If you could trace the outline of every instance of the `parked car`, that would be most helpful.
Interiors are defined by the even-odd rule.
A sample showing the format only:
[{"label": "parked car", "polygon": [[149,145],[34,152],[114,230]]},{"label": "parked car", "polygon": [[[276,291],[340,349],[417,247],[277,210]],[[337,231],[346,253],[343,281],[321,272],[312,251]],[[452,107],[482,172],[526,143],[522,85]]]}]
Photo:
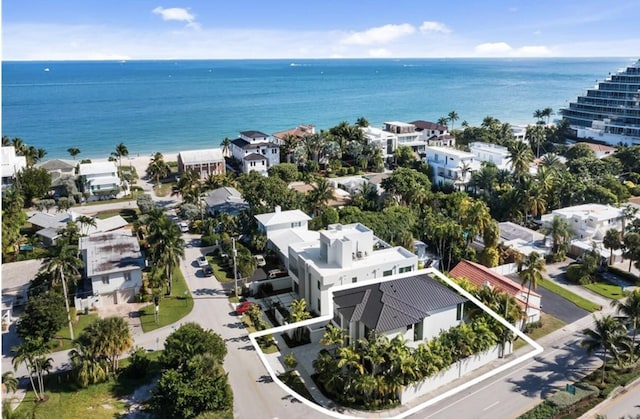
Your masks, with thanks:
[{"label": "parked car", "polygon": [[254,305],[254,303],[247,301],[240,303],[236,308],[236,314],[238,315],[242,315]]},{"label": "parked car", "polygon": [[204,255],[199,257],[198,257],[197,261],[198,265],[200,268],[204,268],[204,267],[209,265],[209,264],[205,256]]},{"label": "parked car", "polygon": [[282,269],[271,269],[273,270],[269,270],[268,275],[269,279],[272,279],[287,276],[288,274],[288,272]]},{"label": "parked car", "polygon": [[212,269],[211,265],[207,264],[206,266],[202,267],[202,270],[205,277],[209,277],[213,275],[213,267]]},{"label": "parked car", "polygon": [[184,222],[180,222],[179,225],[181,232],[185,233],[189,231],[189,227],[188,223],[183,221]]},{"label": "parked car", "polygon": [[263,255],[255,255],[254,258],[255,258],[257,263],[257,267],[263,267],[266,265],[266,261]]}]

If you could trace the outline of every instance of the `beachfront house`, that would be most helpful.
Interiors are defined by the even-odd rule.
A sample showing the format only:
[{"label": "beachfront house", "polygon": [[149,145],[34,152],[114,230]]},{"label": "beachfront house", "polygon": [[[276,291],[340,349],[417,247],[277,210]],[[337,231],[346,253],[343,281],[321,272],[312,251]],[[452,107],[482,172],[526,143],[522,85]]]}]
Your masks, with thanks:
[{"label": "beachfront house", "polygon": [[434,183],[440,185],[448,183],[452,184],[457,189],[463,189],[471,180],[472,173],[480,169],[481,165],[474,154],[472,153],[447,147],[427,146],[425,149],[426,153],[425,162],[432,168],[434,176]]},{"label": "beachfront house", "polygon": [[[78,172],[81,184],[87,200],[92,201],[99,200],[106,197],[116,198],[122,196],[128,185],[119,178],[116,163],[112,161],[103,161],[105,162],[85,163],[80,163]],[[119,185],[123,185],[123,190]]]},{"label": "beachfront house", "polygon": [[459,325],[463,322],[464,305],[468,300],[426,274],[413,274],[393,279],[377,282],[357,287],[333,292],[334,309],[332,323],[346,331],[351,341],[368,337],[370,332],[374,331],[391,339],[397,336],[402,336],[407,344],[414,347],[425,340],[434,338],[442,331]]},{"label": "beachfront house", "polygon": [[397,142],[395,134],[391,133],[379,128],[371,126],[362,128],[366,140],[368,144],[374,145],[382,151],[382,155],[385,160],[389,161],[393,159],[395,150],[397,147]]},{"label": "beachfront house", "polygon": [[[495,271],[477,263],[466,260],[462,260],[449,272],[450,276],[459,279],[463,278],[467,280],[477,288],[487,287],[497,289],[515,298],[519,306],[524,311],[527,307],[527,324],[541,320],[541,295],[534,290],[529,291],[528,288],[513,280]],[[522,328],[522,321],[514,325],[518,328]]]},{"label": "beachfront house", "polygon": [[383,129],[386,133],[391,133],[395,135],[395,149],[402,146],[409,147],[415,152],[424,155],[427,142],[421,138],[421,133],[416,131],[416,126],[412,124],[396,121],[392,121],[388,122],[384,122]]},{"label": "beachfront house", "polygon": [[140,249],[137,238],[129,232],[112,232],[96,234],[84,237],[80,237],[79,244],[84,264],[84,275],[85,281],[79,289],[82,294],[90,300],[92,305],[100,306],[133,302],[142,284],[142,270],[145,265],[143,256]]},{"label": "beachfront house", "polygon": [[221,148],[214,148],[212,149],[207,149],[182,151],[177,155],[178,171],[181,175],[187,172],[196,172],[201,179],[205,179],[211,175],[225,175],[225,160]]},{"label": "beachfront house", "polygon": [[2,188],[3,192],[7,188],[11,188],[15,180],[15,177],[18,172],[26,167],[26,157],[17,155],[14,146],[1,146],[1,158],[0,162],[1,166]]},{"label": "beachfront house", "polygon": [[240,162],[242,173],[248,173],[251,171],[257,171],[266,177],[269,167],[280,163],[280,154],[279,145],[267,134],[257,131],[244,131],[240,133],[240,137],[231,141],[231,152],[233,157]]},{"label": "beachfront house", "polygon": [[373,231],[360,223],[346,225],[336,224],[328,226],[326,230],[320,231],[318,239],[306,242],[288,243],[288,270],[293,282],[293,289],[299,296],[307,301],[309,309],[321,315],[329,315],[329,289],[335,286],[382,278],[393,275],[417,270],[418,260],[416,255],[401,247],[391,247],[373,235]]},{"label": "beachfront house", "polygon": [[448,132],[448,127],[441,124],[420,120],[409,122],[415,126],[416,132],[420,133],[420,139],[430,146],[450,147],[454,147],[456,142],[455,137]]},{"label": "beachfront house", "polygon": [[42,162],[36,164],[35,167],[43,169],[47,171],[51,175],[52,181],[62,177],[75,177],[75,172],[77,163],[71,161],[60,159],[52,159]]}]

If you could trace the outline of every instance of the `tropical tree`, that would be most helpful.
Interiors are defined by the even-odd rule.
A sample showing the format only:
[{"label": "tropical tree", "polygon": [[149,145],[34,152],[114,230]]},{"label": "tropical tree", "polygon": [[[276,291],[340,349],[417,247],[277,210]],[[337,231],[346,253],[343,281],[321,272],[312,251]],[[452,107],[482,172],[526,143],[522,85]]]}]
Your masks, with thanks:
[{"label": "tropical tree", "polygon": [[79,340],[95,347],[99,356],[107,361],[110,367],[110,372],[115,373],[119,367],[119,357],[133,346],[133,341],[128,324],[122,317],[113,316],[96,320],[84,329]]},{"label": "tropical tree", "polygon": [[226,344],[220,335],[210,330],[203,329],[199,324],[191,322],[182,325],[174,332],[167,337],[164,346],[164,350],[160,359],[163,365],[167,368],[182,368],[194,357],[198,354],[211,353],[221,364],[227,353]]},{"label": "tropical tree", "polygon": [[74,348],[68,353],[75,373],[77,383],[84,388],[91,384],[99,383],[105,381],[109,376],[105,359],[100,354],[98,346],[89,335],[85,335],[84,331],[74,343]]},{"label": "tropical tree", "polygon": [[634,355],[637,351],[636,346],[636,338],[638,334],[638,330],[640,329],[640,289],[636,289],[626,293],[626,298],[621,300],[612,300],[611,307],[615,308],[617,314],[622,316],[621,321],[632,329],[632,346],[631,359],[632,363],[635,359]]},{"label": "tropical tree", "polygon": [[311,190],[307,194],[306,198],[310,209],[314,216],[318,216],[327,207],[327,203],[333,198],[333,189],[329,181],[325,178],[321,178],[314,183]]},{"label": "tropical tree", "polygon": [[549,125],[550,116],[554,114],[553,109],[549,107],[547,107],[543,109],[541,113],[542,117],[547,118],[546,125]]},{"label": "tropical tree", "polygon": [[220,145],[222,149],[223,155],[224,157],[228,157],[231,155],[230,148],[231,144],[231,140],[227,137],[225,137],[224,140],[221,141]]},{"label": "tropical tree", "polygon": [[637,268],[640,263],[640,233],[636,232],[630,232],[624,235],[623,242],[623,249],[624,247],[623,257],[629,259],[629,272],[631,271],[631,267],[633,262],[635,262]]},{"label": "tropical tree", "polygon": [[121,163],[122,157],[127,157],[129,154],[128,148],[126,146],[123,142],[121,142],[115,147],[115,151],[110,154],[115,157],[118,161],[118,164],[121,169]]},{"label": "tropical tree", "polygon": [[529,299],[530,297],[531,289],[536,289],[538,284],[543,280],[542,274],[545,270],[545,263],[543,258],[538,253],[534,251],[527,256],[522,263],[520,272],[518,274],[521,280],[522,284],[528,288],[525,307],[525,312],[528,316]]},{"label": "tropical tree", "polygon": [[[21,344],[11,349],[14,355],[12,362],[15,371],[19,364],[24,363],[30,373],[29,377],[32,388],[38,401],[44,400],[44,390],[45,392],[43,377],[44,372],[41,370],[42,362],[39,360],[47,353],[48,349],[43,339],[39,337],[35,338],[25,338]],[[34,380],[34,374],[39,388],[37,390]]]},{"label": "tropical tree", "polygon": [[13,372],[7,371],[2,374],[2,383],[3,393],[8,394],[9,392],[14,393],[16,392],[19,384],[18,379],[13,376]]},{"label": "tropical tree", "polygon": [[59,242],[55,248],[53,255],[44,260],[43,271],[51,274],[53,281],[62,284],[65,304],[71,339],[74,340],[73,327],[71,319],[69,305],[68,286],[67,281],[71,281],[73,285],[80,276],[80,271],[83,267],[83,263],[76,251],[68,242],[59,239]]},{"label": "tropical tree", "polygon": [[588,354],[592,354],[598,351],[602,351],[602,374],[601,383],[604,383],[605,371],[607,360],[610,355],[616,355],[620,346],[627,338],[627,331],[624,325],[617,319],[609,315],[598,318],[594,318],[594,327],[583,329],[582,332],[585,338],[581,341],[580,345],[586,349]]},{"label": "tropical tree", "polygon": [[163,154],[157,151],[151,159],[147,168],[147,173],[154,181],[156,188],[159,184],[161,179],[165,178],[170,174],[171,170],[168,164],[164,160]]},{"label": "tropical tree", "polygon": [[571,236],[572,236],[572,231],[566,219],[555,215],[551,223],[551,224],[542,229],[543,234],[547,237],[551,237],[552,241],[552,253],[562,260],[566,254]]},{"label": "tropical tree", "polygon": [[184,249],[185,245],[184,241],[181,236],[180,228],[166,215],[161,212],[156,216],[150,217],[148,228],[149,233],[148,237],[149,253],[151,260],[154,265],[164,267],[165,278],[167,282],[167,295],[171,295],[173,272],[179,263],[180,259],[184,259],[185,255]]},{"label": "tropical tree", "polygon": [[610,251],[609,265],[614,263],[614,258],[613,254],[614,250],[622,249],[621,234],[617,229],[613,228],[608,230],[607,230],[603,239],[603,246]]},{"label": "tropical tree", "polygon": [[[311,314],[307,311],[307,304],[305,298],[300,298],[302,299],[293,300],[291,304],[289,318],[289,323],[295,323],[303,321],[311,318]],[[304,331],[304,327],[298,327],[294,332],[294,340],[299,343],[302,339],[302,334]]]},{"label": "tropical tree", "polygon": [[453,110],[448,113],[448,117],[447,119],[450,123],[451,121],[451,130],[455,129],[454,128],[454,124],[459,118],[459,116],[455,110]]},{"label": "tropical tree", "polygon": [[68,148],[67,151],[73,158],[75,161],[75,157],[80,154],[81,150],[79,148],[75,147],[70,147],[72,148]]},{"label": "tropical tree", "polygon": [[446,127],[447,126],[449,121],[447,117],[441,117],[437,120],[437,124],[441,125]]},{"label": "tropical tree", "polygon": [[521,178],[528,174],[529,169],[529,165],[533,162],[534,158],[531,148],[528,144],[519,141],[515,141],[510,143],[508,147],[509,155],[508,160],[516,177]]},{"label": "tropical tree", "polygon": [[97,227],[97,223],[95,218],[90,216],[80,215],[75,220],[77,224],[79,224],[82,237],[83,236],[87,236],[89,227],[93,227],[95,228]]}]

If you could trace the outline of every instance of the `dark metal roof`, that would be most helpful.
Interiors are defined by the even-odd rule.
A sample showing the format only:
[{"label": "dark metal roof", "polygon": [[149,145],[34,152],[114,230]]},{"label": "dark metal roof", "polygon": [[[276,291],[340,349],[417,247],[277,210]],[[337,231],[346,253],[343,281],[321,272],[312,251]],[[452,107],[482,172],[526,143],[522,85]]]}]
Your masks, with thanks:
[{"label": "dark metal roof", "polygon": [[240,148],[244,148],[249,145],[250,145],[250,142],[241,138],[237,138],[233,140],[232,139],[231,143],[236,146]]},{"label": "dark metal roof", "polygon": [[245,160],[253,161],[254,160],[266,160],[268,159],[264,156],[260,154],[256,153],[252,153],[242,158]]},{"label": "dark metal roof", "polygon": [[249,138],[254,138],[269,137],[269,135],[262,132],[253,130],[248,130],[250,131],[244,131],[240,132],[241,135],[246,137]]},{"label": "dark metal roof", "polygon": [[414,324],[435,312],[468,301],[466,299],[428,275],[423,274],[336,292],[334,296],[334,302],[346,321],[360,321],[369,328],[381,332],[386,332]]}]

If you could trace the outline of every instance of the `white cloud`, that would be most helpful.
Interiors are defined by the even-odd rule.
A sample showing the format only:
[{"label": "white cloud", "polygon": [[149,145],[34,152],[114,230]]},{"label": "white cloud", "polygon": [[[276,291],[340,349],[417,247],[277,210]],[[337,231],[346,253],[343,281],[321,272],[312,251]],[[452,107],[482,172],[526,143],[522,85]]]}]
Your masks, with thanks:
[{"label": "white cloud", "polygon": [[196,22],[194,15],[184,8],[164,8],[159,6],[152,10],[152,13],[157,14],[161,16],[163,20],[168,21],[175,21],[186,22],[187,26],[195,29],[199,29],[200,27],[199,23]]},{"label": "white cloud", "polygon": [[485,43],[477,45],[474,49],[477,54],[483,56],[503,56],[508,55],[512,52],[513,48],[509,44],[505,42],[498,42],[494,43]]},{"label": "white cloud", "polygon": [[362,45],[385,44],[405,36],[412,34],[417,30],[411,25],[406,23],[401,25],[388,24],[383,26],[371,28],[365,31],[352,33],[341,41],[342,43],[348,45]]},{"label": "white cloud", "polygon": [[479,56],[510,57],[547,57],[552,55],[551,49],[546,46],[523,46],[518,48],[514,48],[505,42],[496,42],[494,43],[485,43],[477,45],[474,49],[476,54]]},{"label": "white cloud", "polygon": [[380,48],[378,49],[370,49],[369,52],[369,56],[375,58],[382,58],[391,57],[392,55],[390,51],[388,49],[384,48]]},{"label": "white cloud", "polygon": [[424,33],[440,33],[447,34],[451,33],[451,29],[444,24],[440,22],[434,21],[424,21],[420,27],[420,31]]}]

